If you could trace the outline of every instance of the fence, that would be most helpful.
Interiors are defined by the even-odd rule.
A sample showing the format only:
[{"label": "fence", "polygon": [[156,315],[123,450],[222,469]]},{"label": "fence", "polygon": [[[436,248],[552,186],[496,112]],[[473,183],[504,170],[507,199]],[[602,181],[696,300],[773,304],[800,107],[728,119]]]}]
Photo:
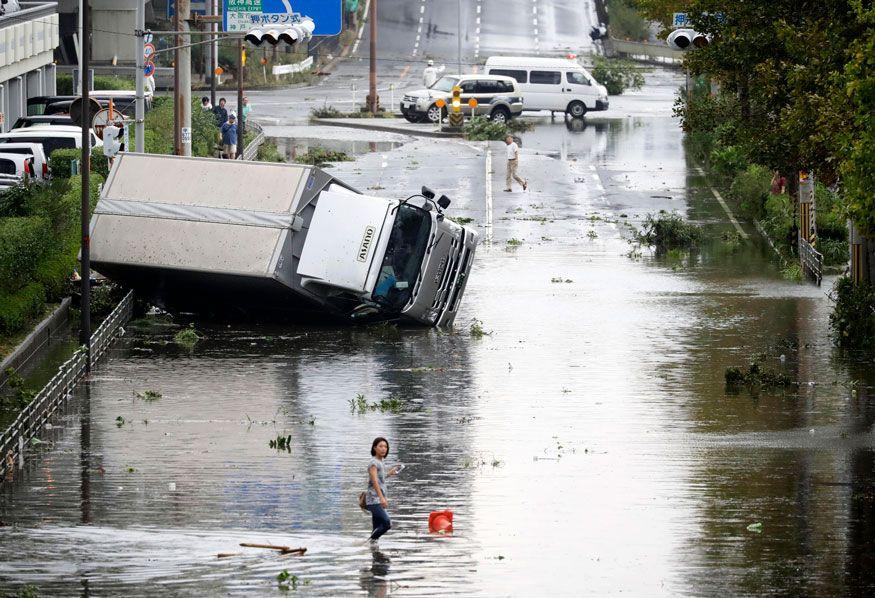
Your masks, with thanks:
[{"label": "fence", "polygon": [[256,123],[246,123],[248,129],[250,126],[252,130],[257,132],[256,136],[244,149],[240,157],[244,160],[252,160],[256,157],[259,147],[265,141],[265,136],[262,127]]},{"label": "fence", "polygon": [[[15,468],[22,469],[27,445],[41,430],[62,404],[66,403],[78,383],[85,375],[87,356],[84,347],[77,350],[69,360],[59,367],[58,373],[45,385],[28,405],[21,411],[16,419],[0,436],[0,453],[3,457],[0,463],[0,481],[11,479]],[[129,292],[92,335],[91,365],[94,366],[105,353],[117,335],[122,325],[130,319],[133,305],[133,292]]]},{"label": "fence", "polygon": [[608,56],[617,56],[640,61],[669,66],[681,66],[684,52],[670,48],[666,43],[653,44],[649,43],[628,41],[612,38],[603,41]]},{"label": "fence", "polygon": [[816,250],[806,239],[799,237],[799,252],[803,274],[810,277],[819,287],[822,281],[823,261],[823,255]]}]

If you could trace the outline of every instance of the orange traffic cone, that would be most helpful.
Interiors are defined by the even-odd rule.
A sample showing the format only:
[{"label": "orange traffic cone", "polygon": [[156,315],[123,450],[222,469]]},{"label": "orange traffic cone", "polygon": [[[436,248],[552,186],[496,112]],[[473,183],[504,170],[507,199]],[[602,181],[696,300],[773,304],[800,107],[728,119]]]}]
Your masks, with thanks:
[{"label": "orange traffic cone", "polygon": [[439,533],[444,534],[453,532],[453,512],[448,510],[442,511],[431,512],[429,516],[429,531],[432,533]]}]

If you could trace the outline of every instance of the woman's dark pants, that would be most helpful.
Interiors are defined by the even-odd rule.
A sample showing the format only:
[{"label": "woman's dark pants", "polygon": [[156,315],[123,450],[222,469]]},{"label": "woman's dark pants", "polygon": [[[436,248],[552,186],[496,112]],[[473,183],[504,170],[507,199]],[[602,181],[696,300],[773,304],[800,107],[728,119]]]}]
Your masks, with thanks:
[{"label": "woman's dark pants", "polygon": [[391,523],[390,518],[386,510],[380,504],[371,504],[366,506],[367,510],[371,512],[372,518],[373,531],[370,540],[376,540],[391,528]]}]

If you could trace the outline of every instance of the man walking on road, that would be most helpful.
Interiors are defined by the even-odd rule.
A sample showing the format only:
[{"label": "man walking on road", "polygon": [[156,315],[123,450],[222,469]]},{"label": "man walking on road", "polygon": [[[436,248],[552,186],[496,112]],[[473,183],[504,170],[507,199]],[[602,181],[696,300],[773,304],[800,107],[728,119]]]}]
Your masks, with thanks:
[{"label": "man walking on road", "polygon": [[221,128],[223,149],[223,153],[227,155],[228,158],[232,160],[236,159],[237,143],[237,134],[236,115],[232,112],[229,116],[227,122],[223,124]]},{"label": "man walking on road", "polygon": [[512,192],[512,181],[514,180],[521,185],[524,191],[527,189],[527,181],[517,175],[517,170],[519,159],[519,147],[514,141],[512,135],[507,135],[505,141],[507,148],[507,162],[506,185],[505,192]]}]

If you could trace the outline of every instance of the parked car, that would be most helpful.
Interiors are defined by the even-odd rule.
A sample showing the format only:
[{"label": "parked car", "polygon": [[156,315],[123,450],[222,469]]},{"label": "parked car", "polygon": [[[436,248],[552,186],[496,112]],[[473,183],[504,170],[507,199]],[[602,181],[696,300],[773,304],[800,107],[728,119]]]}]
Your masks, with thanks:
[{"label": "parked car", "polygon": [[537,111],[548,110],[552,113],[564,112],[574,117],[583,117],[587,111],[596,111],[607,110],[609,106],[607,91],[605,87],[597,82],[588,71],[575,61],[558,58],[493,56],[487,59],[485,70],[488,74],[512,77],[516,82],[524,100],[524,111]]},{"label": "parked car", "polygon": [[38,143],[24,142],[20,143],[11,142],[0,145],[0,152],[12,154],[19,154],[24,156],[33,158],[33,164],[37,177],[45,180],[49,178],[49,173],[48,162],[42,144]]},{"label": "parked car", "polygon": [[43,126],[60,125],[75,126],[70,116],[66,115],[35,115],[33,116],[26,116],[18,118],[13,125],[12,129],[26,128],[34,126]]},{"label": "parked car", "polygon": [[13,175],[25,179],[36,179],[36,171],[34,167],[34,157],[28,155],[12,153],[5,153],[0,150],[0,174],[7,175]]},{"label": "parked car", "polygon": [[14,175],[0,174],[0,194],[6,190],[16,186],[23,182],[23,178],[18,175]]},{"label": "parked car", "polygon": [[[2,151],[2,143],[37,143],[42,145],[46,157],[50,157],[53,151],[64,148],[81,148],[81,128],[73,126],[53,126],[51,127],[32,127],[21,129],[16,129],[4,134],[0,134],[0,151]],[[90,134],[92,147],[102,147],[102,142],[92,130]]]},{"label": "parked car", "polygon": [[[71,95],[55,95],[53,96],[35,96],[27,100],[27,115],[31,116],[47,114],[64,114],[69,113],[69,104],[79,96]],[[114,108],[130,116],[134,115],[136,95],[134,91],[120,90],[92,90],[89,95],[98,101],[103,107],[107,107],[110,97],[114,102]],[[146,91],[144,105],[146,113],[152,108],[152,94]]]},{"label": "parked car", "polygon": [[523,100],[514,80],[510,77],[491,75],[445,75],[430,87],[405,93],[401,101],[401,110],[404,117],[410,122],[439,122],[447,113],[447,109],[438,106],[437,101],[442,98],[448,106],[452,98],[452,88],[458,85],[461,89],[462,112],[466,115],[473,113],[467,102],[473,98],[477,100],[476,114],[485,115],[498,122],[505,122],[520,114],[523,109]]}]

